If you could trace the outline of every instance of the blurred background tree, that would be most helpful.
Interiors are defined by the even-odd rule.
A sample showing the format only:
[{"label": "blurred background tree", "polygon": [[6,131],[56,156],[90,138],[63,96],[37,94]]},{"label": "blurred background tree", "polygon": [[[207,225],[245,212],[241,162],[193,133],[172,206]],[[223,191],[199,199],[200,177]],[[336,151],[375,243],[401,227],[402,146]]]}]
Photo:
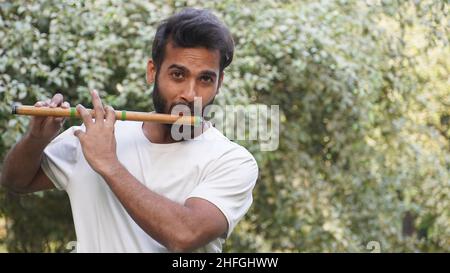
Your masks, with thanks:
[{"label": "blurred background tree", "polygon": [[[226,71],[223,89],[217,98],[217,104],[260,104],[280,106],[280,147],[274,152],[261,152],[257,142],[241,141],[254,155],[260,166],[260,176],[254,194],[254,205],[226,244],[225,251],[234,252],[278,251],[283,252],[365,252],[369,241],[379,241],[382,252],[450,252],[450,89],[449,4],[445,1],[344,1],[207,1],[81,1],[22,1],[0,2],[0,160],[26,130],[29,118],[10,116],[10,105],[14,100],[28,105],[61,91],[72,105],[79,103],[90,106],[89,89],[97,88],[106,101],[117,109],[152,111],[151,87],[145,84],[145,65],[151,51],[151,43],[158,22],[186,6],[209,8],[231,28],[236,44],[236,55],[233,63]],[[17,196],[0,189],[0,250],[16,252],[67,251],[67,244],[75,238],[68,199],[65,193],[56,191]]]}]

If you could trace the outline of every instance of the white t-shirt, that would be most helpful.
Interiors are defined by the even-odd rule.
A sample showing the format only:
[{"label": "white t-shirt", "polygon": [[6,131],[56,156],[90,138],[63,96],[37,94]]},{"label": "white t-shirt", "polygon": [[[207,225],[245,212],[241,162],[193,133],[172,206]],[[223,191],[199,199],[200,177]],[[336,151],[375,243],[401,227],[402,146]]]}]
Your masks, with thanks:
[{"label": "white t-shirt", "polygon": [[[198,137],[192,140],[168,144],[151,143],[142,132],[142,122],[124,121],[116,121],[115,130],[117,145],[117,155],[120,161],[133,176],[151,190],[182,205],[189,197],[198,197],[207,200],[217,206],[226,217],[228,224],[228,237],[238,222],[248,210],[252,202],[252,192],[258,176],[258,169],[256,161],[246,149],[229,140],[213,127],[208,129]],[[77,252],[168,252],[168,250],[142,230],[129,215],[102,177],[89,166],[83,155],[79,141],[72,133],[80,126],[73,126],[58,136],[45,148],[41,168],[58,189],[67,191],[70,200],[77,238]],[[224,238],[217,238],[196,251],[201,252],[221,252]]]}]

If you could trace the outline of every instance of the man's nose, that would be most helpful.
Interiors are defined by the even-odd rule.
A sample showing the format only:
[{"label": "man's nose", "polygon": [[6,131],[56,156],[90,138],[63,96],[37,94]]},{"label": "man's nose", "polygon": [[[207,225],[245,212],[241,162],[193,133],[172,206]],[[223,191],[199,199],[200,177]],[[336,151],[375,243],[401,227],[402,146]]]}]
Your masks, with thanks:
[{"label": "man's nose", "polygon": [[196,95],[196,90],[195,81],[193,81],[188,83],[183,90],[180,97],[188,103],[191,102],[193,102]]}]

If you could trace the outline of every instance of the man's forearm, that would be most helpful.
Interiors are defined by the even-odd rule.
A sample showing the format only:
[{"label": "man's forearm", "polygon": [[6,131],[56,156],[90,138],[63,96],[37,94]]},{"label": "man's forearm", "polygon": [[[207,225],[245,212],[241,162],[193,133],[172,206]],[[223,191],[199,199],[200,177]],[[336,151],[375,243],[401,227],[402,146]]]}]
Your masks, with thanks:
[{"label": "man's forearm", "polygon": [[152,191],[142,184],[133,176],[120,164],[113,166],[108,171],[101,174],[124,207],[139,226],[149,235],[172,251],[188,251],[192,247],[200,247],[194,242],[196,237],[191,209],[185,206],[172,201],[171,200]]},{"label": "man's forearm", "polygon": [[34,138],[27,133],[8,153],[5,159],[1,175],[1,184],[6,187],[14,191],[19,191],[27,186],[32,180],[39,169],[43,152],[49,141]]}]

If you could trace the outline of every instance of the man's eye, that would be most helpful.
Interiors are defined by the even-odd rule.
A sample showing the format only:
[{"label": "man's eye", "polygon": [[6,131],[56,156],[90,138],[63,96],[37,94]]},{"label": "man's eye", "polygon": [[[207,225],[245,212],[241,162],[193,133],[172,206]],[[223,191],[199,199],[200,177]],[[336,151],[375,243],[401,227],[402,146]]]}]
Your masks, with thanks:
[{"label": "man's eye", "polygon": [[178,71],[175,71],[171,73],[172,77],[175,79],[182,79],[184,77],[183,73]]},{"label": "man's eye", "polygon": [[209,76],[203,76],[199,79],[201,79],[201,81],[208,83],[214,82],[213,81],[213,79]]}]

